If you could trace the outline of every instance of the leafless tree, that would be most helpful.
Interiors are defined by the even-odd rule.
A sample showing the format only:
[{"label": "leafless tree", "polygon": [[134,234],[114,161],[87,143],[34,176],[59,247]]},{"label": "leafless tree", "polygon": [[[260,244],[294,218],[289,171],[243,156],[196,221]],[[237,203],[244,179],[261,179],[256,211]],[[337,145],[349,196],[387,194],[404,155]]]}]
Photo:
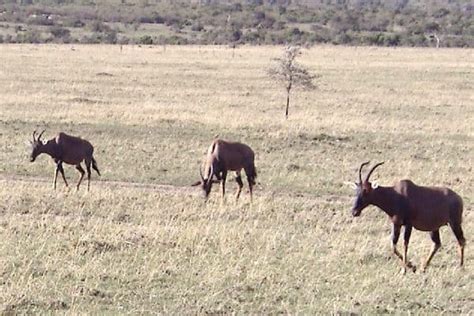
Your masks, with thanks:
[{"label": "leafless tree", "polygon": [[293,87],[299,87],[310,90],[316,88],[312,80],[316,78],[316,76],[311,74],[307,68],[296,62],[296,58],[301,55],[301,51],[300,47],[289,46],[285,48],[283,56],[279,58],[275,58],[275,64],[268,71],[269,76],[276,81],[283,84],[286,90],[287,94],[285,117],[288,118],[290,99],[290,94]]}]

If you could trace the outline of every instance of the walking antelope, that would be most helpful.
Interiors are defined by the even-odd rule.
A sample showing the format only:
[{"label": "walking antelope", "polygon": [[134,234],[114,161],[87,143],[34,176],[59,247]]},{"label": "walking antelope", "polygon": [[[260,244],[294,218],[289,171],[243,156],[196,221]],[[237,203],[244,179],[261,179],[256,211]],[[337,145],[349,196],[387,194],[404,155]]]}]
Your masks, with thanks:
[{"label": "walking antelope", "polygon": [[47,154],[52,157],[56,165],[53,187],[56,189],[56,185],[58,172],[60,172],[67,187],[68,185],[64,172],[62,164],[64,163],[74,165],[81,175],[76,187],[78,190],[85,173],[84,169],[81,166],[81,162],[85,162],[88,180],[88,191],[90,187],[91,167],[100,175],[95,159],[93,157],[93,153],[94,149],[90,142],[81,138],[68,135],[61,132],[55,137],[43,143],[41,137],[45,131],[43,130],[36,139],[36,131],[33,132],[33,141],[31,142],[32,150],[29,161],[34,162],[37,156],[43,153]]},{"label": "walking antelope", "polygon": [[[210,193],[213,184],[220,181],[222,189],[222,198],[225,194],[225,184],[228,171],[235,171],[237,175],[235,179],[239,187],[235,199],[239,198],[243,185],[240,171],[244,168],[248,181],[250,197],[252,199],[253,186],[255,185],[255,179],[257,175],[254,163],[255,154],[250,147],[242,143],[225,141],[220,139],[215,139],[209,147],[204,164],[204,176],[201,167],[199,171],[201,180],[197,181],[193,186],[201,185],[206,199]],[[214,180],[214,176],[218,181]]]},{"label": "walking antelope", "polygon": [[[362,176],[362,168],[370,163],[366,162],[359,167],[359,181],[356,185],[356,197],[352,211],[352,216],[359,216],[362,210],[369,205],[375,205],[384,211],[389,217],[392,223],[392,248],[395,255],[402,261],[404,274],[407,268],[416,269],[407,259],[408,245],[413,226],[417,230],[430,232],[430,236],[434,244],[422,267],[423,272],[441,245],[439,230],[441,226],[449,224],[459,244],[460,266],[463,266],[465,240],[461,226],[463,207],[463,202],[460,196],[450,189],[443,187],[433,187],[419,186],[408,180],[397,181],[392,187],[385,187],[374,185],[369,181],[371,175],[376,168],[384,163],[380,162],[372,167],[363,181]],[[401,226],[405,226],[403,255],[398,252],[396,246],[401,230]]]}]

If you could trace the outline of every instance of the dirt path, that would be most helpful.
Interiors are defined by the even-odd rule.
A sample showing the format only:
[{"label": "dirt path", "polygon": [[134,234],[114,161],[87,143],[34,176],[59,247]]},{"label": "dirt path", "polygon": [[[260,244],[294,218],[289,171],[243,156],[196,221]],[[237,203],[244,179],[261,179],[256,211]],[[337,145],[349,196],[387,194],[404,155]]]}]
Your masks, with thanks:
[{"label": "dirt path", "polygon": [[[116,188],[132,188],[155,191],[161,192],[167,194],[181,194],[191,196],[197,196],[201,197],[201,192],[198,187],[184,186],[177,186],[162,184],[156,184],[136,182],[105,180],[99,180],[95,179],[91,181],[91,190],[93,190],[93,186]],[[315,202],[350,203],[351,198],[346,196],[330,195],[317,196],[315,195],[306,193],[288,192],[279,192],[272,190],[268,190],[258,185],[254,189],[254,194],[268,197],[285,196],[296,199],[303,199],[310,200]],[[48,186],[52,185],[52,178],[15,175],[8,175],[0,174],[0,183],[9,183],[13,182],[28,183],[43,183]],[[81,190],[86,189],[87,183],[84,179],[81,185]],[[62,179],[58,179],[58,187],[60,188],[64,185]],[[75,182],[74,184],[70,182],[69,187],[75,189]],[[234,192],[229,191],[226,195],[232,196]]]},{"label": "dirt path", "polygon": [[[117,181],[105,180],[96,180],[91,180],[91,191],[93,186],[120,188],[134,188],[157,191],[165,193],[175,194],[196,195],[200,195],[198,188],[178,186],[159,184],[152,184],[136,182]],[[0,174],[0,182],[43,183],[48,185],[52,185],[52,178],[11,175],[4,175]],[[88,180],[84,179],[81,185],[81,190],[86,188]],[[64,185],[62,179],[58,179],[58,188]],[[70,187],[75,189],[75,182],[72,183],[68,181]]]}]

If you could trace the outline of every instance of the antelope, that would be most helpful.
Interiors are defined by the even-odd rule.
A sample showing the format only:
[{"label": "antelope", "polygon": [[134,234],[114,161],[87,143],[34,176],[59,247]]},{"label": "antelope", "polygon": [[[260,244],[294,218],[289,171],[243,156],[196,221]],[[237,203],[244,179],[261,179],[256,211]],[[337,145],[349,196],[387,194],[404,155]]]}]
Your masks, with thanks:
[{"label": "antelope", "polygon": [[[440,227],[449,224],[458,242],[460,258],[460,266],[463,267],[464,255],[464,247],[466,242],[461,225],[462,220],[463,204],[462,198],[453,191],[445,187],[433,187],[419,186],[408,180],[400,180],[390,187],[383,187],[369,182],[370,176],[377,167],[383,164],[383,162],[377,163],[372,167],[362,182],[362,168],[370,163],[365,161],[359,168],[359,181],[356,185],[356,198],[351,212],[354,217],[360,216],[362,210],[369,205],[375,205],[387,214],[391,221],[392,225],[391,237],[392,241],[392,251],[402,262],[402,272],[406,273],[407,267],[416,272],[416,267],[408,261],[407,254],[409,241],[413,227],[418,230],[429,232],[433,245],[431,251],[422,265],[422,271],[425,271],[434,255],[441,246],[439,231]],[[396,248],[402,226],[404,226],[404,243],[403,256]]]},{"label": "antelope", "polygon": [[[207,155],[204,164],[204,177],[200,166],[199,172],[201,179],[191,186],[201,185],[206,200],[211,192],[212,184],[220,181],[222,190],[222,199],[225,195],[225,184],[228,171],[235,171],[237,175],[235,179],[238,185],[238,189],[236,195],[236,200],[238,200],[243,186],[241,175],[241,170],[244,169],[247,177],[249,187],[250,199],[252,200],[253,187],[257,176],[254,160],[255,155],[252,149],[248,146],[242,143],[236,142],[230,142],[219,139],[215,139],[208,149]],[[212,178],[215,177],[217,181]]]},{"label": "antelope", "polygon": [[75,165],[77,170],[81,173],[76,189],[78,190],[85,173],[84,169],[80,165],[84,160],[87,171],[88,183],[87,189],[90,190],[91,166],[97,173],[100,177],[100,173],[93,155],[94,149],[90,142],[84,139],[66,134],[61,132],[55,137],[45,142],[40,139],[45,130],[43,130],[36,139],[36,131],[33,132],[33,142],[30,141],[32,149],[30,157],[30,162],[34,162],[38,155],[44,153],[52,157],[56,165],[53,186],[56,190],[56,185],[58,172],[60,172],[67,188],[68,187],[63,168],[63,162],[67,164]]}]

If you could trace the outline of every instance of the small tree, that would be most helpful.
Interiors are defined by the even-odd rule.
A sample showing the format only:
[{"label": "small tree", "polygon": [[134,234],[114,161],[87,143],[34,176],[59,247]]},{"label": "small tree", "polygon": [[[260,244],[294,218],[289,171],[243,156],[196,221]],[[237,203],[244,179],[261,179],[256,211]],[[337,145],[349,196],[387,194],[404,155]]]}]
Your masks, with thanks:
[{"label": "small tree", "polygon": [[287,94],[287,98],[285,115],[286,119],[288,118],[290,99],[290,94],[293,87],[300,87],[304,89],[314,89],[313,79],[316,77],[309,73],[308,69],[294,61],[301,53],[300,47],[295,47],[289,46],[285,49],[283,57],[275,59],[276,65],[269,69],[268,74],[276,81],[284,84]]}]

